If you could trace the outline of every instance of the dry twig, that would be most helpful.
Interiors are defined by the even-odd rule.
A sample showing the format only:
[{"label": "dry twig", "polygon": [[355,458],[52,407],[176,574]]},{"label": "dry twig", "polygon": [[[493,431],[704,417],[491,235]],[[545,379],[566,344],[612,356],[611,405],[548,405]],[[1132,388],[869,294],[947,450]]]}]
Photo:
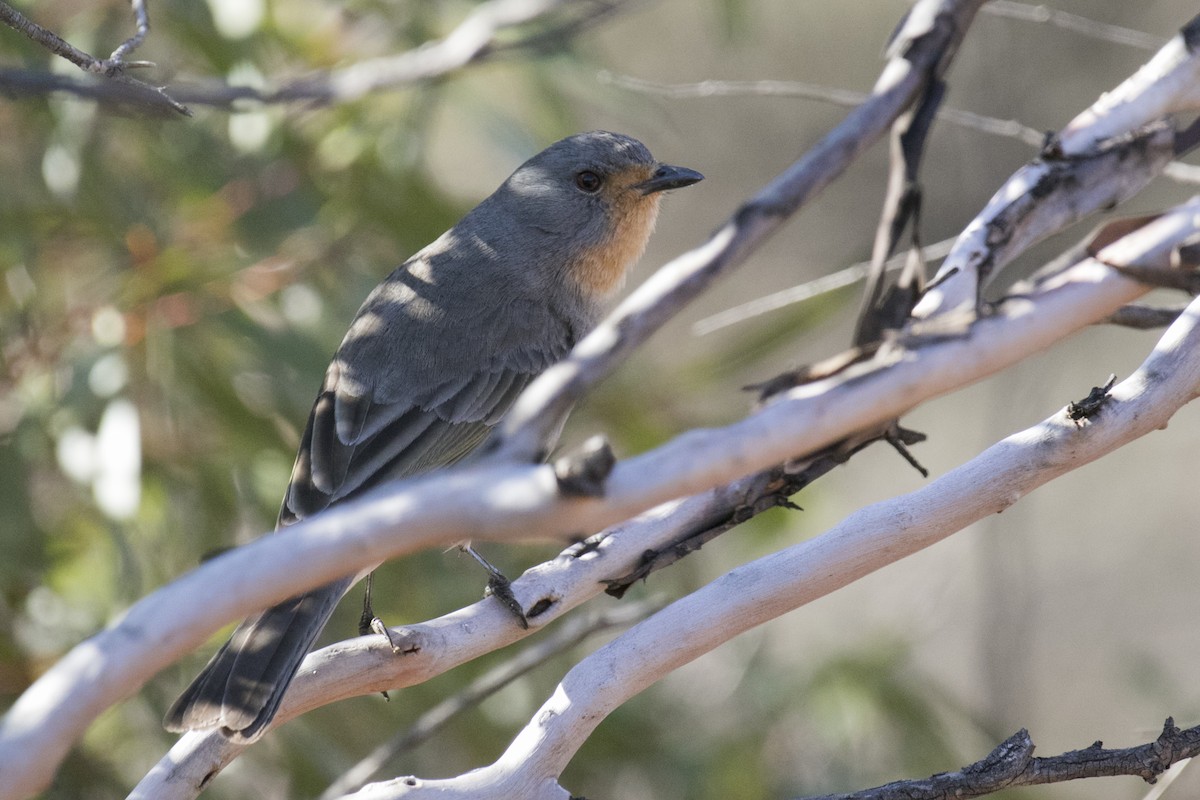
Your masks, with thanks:
[{"label": "dry twig", "polygon": [[136,26],[136,33],[118,46],[107,59],[99,59],[75,47],[52,31],[30,20],[5,2],[0,2],[0,20],[56,55],[63,57],[91,75],[102,76],[108,80],[82,80],[46,73],[32,73],[22,70],[0,69],[0,90],[15,94],[30,94],[56,90],[73,91],[80,96],[108,99],[124,108],[135,108],[154,113],[173,113],[190,117],[191,110],[163,90],[126,75],[126,69],[154,66],[146,61],[126,61],[127,56],[142,43],[149,32],[149,19],[144,0],[131,0]]},{"label": "dry twig", "polygon": [[[371,93],[398,89],[435,79],[501,54],[560,48],[581,31],[612,16],[631,0],[490,0],[481,4],[446,37],[397,55],[367,60],[338,70],[306,76],[275,87],[262,88],[213,82],[172,86],[170,96],[181,103],[229,109],[247,103],[276,104],[300,102],[312,106],[332,105],[356,101]],[[161,101],[129,87],[145,88],[163,97],[162,91],[118,75],[118,82],[99,82],[21,70],[0,70],[0,91],[24,95],[65,92],[90,99],[153,111]],[[137,36],[123,44],[106,63],[77,51],[80,65],[90,72],[104,72],[86,65],[114,64],[142,40],[143,7]],[[500,35],[521,26],[535,26],[529,34],[512,42],[500,43]],[[8,7],[0,1],[0,22]],[[134,0],[137,9],[144,0]]]},{"label": "dry twig", "polygon": [[985,758],[958,771],[938,774],[925,779],[899,781],[867,790],[808,798],[804,800],[941,800],[952,798],[965,800],[1012,788],[1050,784],[1095,777],[1135,776],[1153,784],[1161,774],[1174,764],[1200,754],[1200,726],[1181,731],[1171,718],[1167,718],[1161,734],[1155,741],[1129,748],[1105,749],[1099,741],[1086,748],[1050,757],[1033,757],[1034,744],[1027,731],[1022,729],[999,745]]}]

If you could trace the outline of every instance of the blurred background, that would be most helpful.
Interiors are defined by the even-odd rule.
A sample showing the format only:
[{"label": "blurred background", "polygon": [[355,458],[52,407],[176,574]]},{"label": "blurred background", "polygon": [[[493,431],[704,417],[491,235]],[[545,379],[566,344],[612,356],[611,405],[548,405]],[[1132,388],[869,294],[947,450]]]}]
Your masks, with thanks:
[{"label": "blurred background", "polygon": [[[883,43],[908,5],[898,0],[645,0],[545,52],[497,58],[434,82],[335,107],[271,106],[227,111],[196,106],[191,120],[117,116],[70,97],[0,99],[0,713],[68,649],[214,550],[244,542],[271,528],[306,416],[329,357],[366,292],[396,265],[439,234],[538,149],[571,132],[601,127],[640,137],[660,159],[704,171],[707,181],[667,199],[656,236],[629,285],[708,235],[749,194],[794,160],[844,116],[843,107],[782,96],[669,97],[624,87],[621,75],[665,83],[773,79],[867,92],[879,72]],[[1184,726],[1200,723],[1196,510],[1194,474],[1200,420],[1186,408],[1169,428],[1048,486],[996,517],[736,640],[664,680],[606,720],[563,777],[573,793],[606,798],[774,798],[856,789],[964,766],[1023,725],[1044,756],[1093,743],[1126,746],[1154,739],[1168,714]],[[740,387],[846,347],[859,297],[855,286],[698,335],[695,323],[737,305],[868,259],[885,180],[885,150],[877,146],[726,281],[658,335],[575,414],[567,441],[604,431],[624,456],[650,448],[689,428],[737,420],[752,399]],[[257,86],[408,49],[452,30],[477,4],[436,0],[166,0],[149,4],[153,31],[136,56],[158,64],[143,77],[167,85],[212,78]],[[987,12],[979,16],[949,74],[948,106],[1055,130],[1146,61],[1154,50]],[[1140,363],[1159,334],[1096,328],[986,382],[922,407],[903,421],[931,437],[915,454],[936,476]],[[501,653],[411,690],[327,707],[272,733],[218,778],[206,798],[311,798],[384,738],[509,654]],[[923,480],[889,449],[873,448],[796,498],[806,511],[767,513],[630,593],[632,597],[676,597],[747,560],[818,534],[861,505],[915,489]],[[97,722],[63,768],[50,798],[120,798],[173,742],[158,719],[212,650],[179,663]],[[940,123],[925,160],[924,241],[958,233],[1008,175],[1037,152],[1029,143]],[[593,640],[531,673],[456,721],[430,744],[392,760],[385,775],[451,776],[493,760]],[[430,618],[478,599],[484,575],[458,554],[431,552],[386,567],[377,584],[377,609],[391,625]],[[120,0],[16,2],[17,8],[85,50],[104,56],[132,32],[129,10]],[[1062,0],[1049,6],[1165,40],[1197,11],[1184,1]],[[1142,798],[1148,788],[1132,777],[1026,790],[1023,798]],[[0,65],[70,74],[76,69],[3,27]],[[1119,213],[1157,210],[1189,197],[1197,188],[1161,178]],[[511,576],[557,552],[555,544],[488,550]],[[1028,272],[1084,234],[1094,219],[1035,249],[1017,267]],[[325,641],[354,635],[357,592],[326,631]],[[1184,775],[1165,796],[1197,796],[1200,777]]]}]

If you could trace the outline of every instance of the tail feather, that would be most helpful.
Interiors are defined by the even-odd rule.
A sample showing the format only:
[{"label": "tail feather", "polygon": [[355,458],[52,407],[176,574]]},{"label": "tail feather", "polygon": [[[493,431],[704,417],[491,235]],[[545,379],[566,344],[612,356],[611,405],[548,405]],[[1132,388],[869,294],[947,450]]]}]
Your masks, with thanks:
[{"label": "tail feather", "polygon": [[251,742],[260,737],[273,718],[293,677],[341,598],[353,583],[353,578],[346,578],[288,600],[244,621],[168,711],[163,724],[172,731],[220,727],[226,737],[238,742]]}]

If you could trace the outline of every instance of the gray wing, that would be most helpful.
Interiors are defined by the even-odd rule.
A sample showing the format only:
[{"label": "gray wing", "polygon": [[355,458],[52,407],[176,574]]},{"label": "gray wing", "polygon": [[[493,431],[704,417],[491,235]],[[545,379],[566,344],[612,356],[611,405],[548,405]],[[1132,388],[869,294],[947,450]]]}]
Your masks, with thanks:
[{"label": "gray wing", "polygon": [[436,264],[420,261],[397,270],[371,294],[358,314],[330,367],[309,419],[279,520],[286,525],[390,480],[417,474],[458,461],[478,446],[533,377],[565,355],[579,334],[578,328],[548,305],[545,296],[523,291],[511,281],[483,281],[461,270],[437,272]]},{"label": "gray wing", "polygon": [[384,402],[346,392],[339,380],[341,370],[336,360],[327,371],[326,382],[310,416],[280,516],[281,526],[320,512],[331,504],[369,490],[386,481],[414,475],[458,461],[476,448],[484,439],[536,373],[513,369],[486,372],[448,383],[436,403],[423,403],[408,399]]}]

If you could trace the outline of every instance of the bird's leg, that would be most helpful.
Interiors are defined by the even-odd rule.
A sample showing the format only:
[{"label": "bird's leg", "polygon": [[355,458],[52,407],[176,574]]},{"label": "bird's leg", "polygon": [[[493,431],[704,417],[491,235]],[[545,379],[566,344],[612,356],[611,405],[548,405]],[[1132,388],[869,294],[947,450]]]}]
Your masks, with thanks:
[{"label": "bird's leg", "polygon": [[501,602],[505,608],[513,614],[522,628],[528,629],[528,621],[521,605],[511,590],[511,581],[497,568],[488,561],[468,543],[458,545],[460,549],[471,556],[488,571],[489,575],[485,595],[492,595]]},{"label": "bird's leg", "polygon": [[374,612],[372,602],[372,592],[374,571],[367,574],[363,608],[358,627],[359,635],[363,636],[373,633],[382,635],[386,637],[391,648],[394,653],[399,653],[401,649],[393,637],[390,630]]}]

